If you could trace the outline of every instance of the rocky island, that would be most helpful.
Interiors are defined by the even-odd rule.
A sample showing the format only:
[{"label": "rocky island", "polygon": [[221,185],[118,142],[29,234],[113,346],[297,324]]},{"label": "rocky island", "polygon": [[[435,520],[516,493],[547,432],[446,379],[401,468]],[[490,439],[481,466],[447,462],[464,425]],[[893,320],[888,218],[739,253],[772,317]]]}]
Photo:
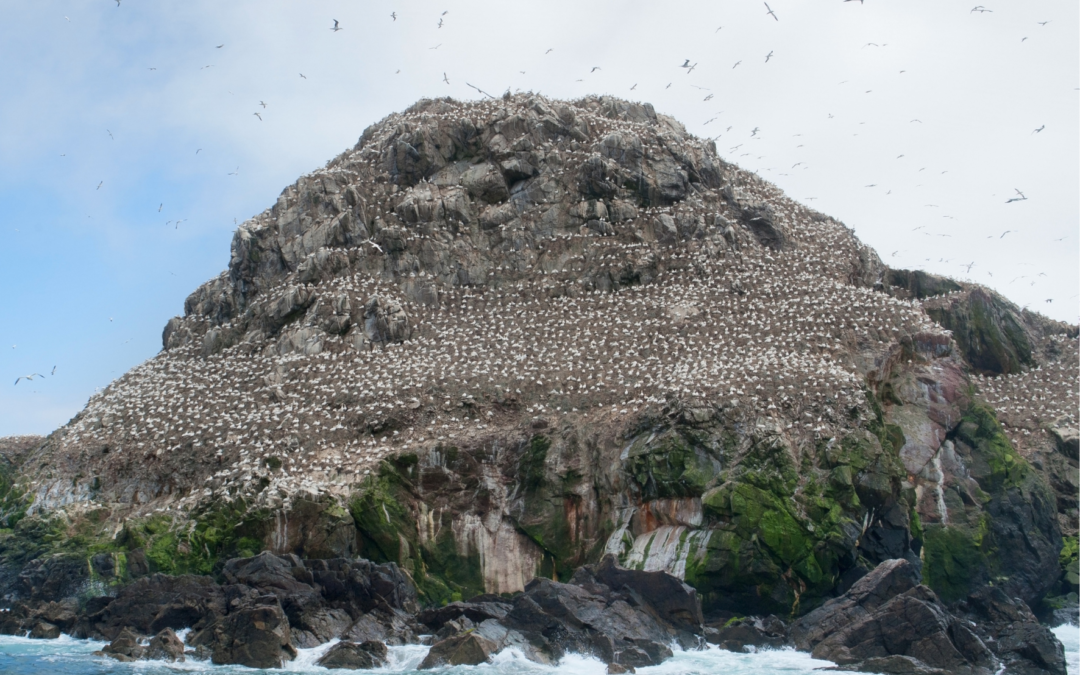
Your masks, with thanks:
[{"label": "rocky island", "polygon": [[524,94],[480,101],[425,100],[366,129],[356,146],[284,190],[275,205],[237,228],[228,270],[198,288],[164,329],[162,353],[117,379],[50,436],[0,439],[0,632],[50,639],[64,633],[110,641],[103,653],[118,659],[199,659],[276,668],[305,648],[340,640],[319,662],[327,667],[370,668],[384,663],[387,644],[431,643],[423,668],[484,661],[508,646],[541,663],[555,663],[567,653],[592,654],[622,673],[710,643],[732,650],[791,645],[850,670],[895,673],[1065,673],[1062,647],[1046,626],[1077,621],[1078,329],[1017,307],[989,289],[915,271],[890,269],[843,224],[786,197],[776,187],[720,158],[714,148],[650,106],[601,96],[566,102]]}]

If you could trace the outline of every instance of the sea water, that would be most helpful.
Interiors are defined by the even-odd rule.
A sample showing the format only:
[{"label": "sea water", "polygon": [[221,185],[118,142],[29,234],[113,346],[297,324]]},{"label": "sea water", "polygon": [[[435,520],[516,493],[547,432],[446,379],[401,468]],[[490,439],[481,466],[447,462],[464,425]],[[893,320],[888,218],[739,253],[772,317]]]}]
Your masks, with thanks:
[{"label": "sea water", "polygon": [[[554,666],[543,666],[527,660],[518,651],[506,650],[495,656],[492,663],[479,666],[463,666],[425,671],[415,670],[429,649],[422,646],[389,647],[389,665],[372,671],[326,670],[313,664],[335,643],[328,643],[312,649],[299,650],[298,657],[280,670],[259,670],[236,666],[215,666],[207,662],[190,660],[182,663],[147,662],[120,663],[109,658],[92,656],[106,643],[62,637],[56,640],[38,640],[0,635],[0,675],[181,675],[185,673],[203,673],[217,675],[299,672],[304,673],[331,673],[364,672],[409,675],[429,674],[440,675],[603,675],[607,668],[596,659],[570,655]],[[673,657],[660,665],[637,669],[641,675],[810,675],[832,663],[813,659],[807,654],[789,650],[765,650],[751,654],[732,653],[713,647],[698,651],[676,651]],[[1075,626],[1063,626],[1053,630],[1065,647],[1069,675],[1080,675],[1080,630]]]}]

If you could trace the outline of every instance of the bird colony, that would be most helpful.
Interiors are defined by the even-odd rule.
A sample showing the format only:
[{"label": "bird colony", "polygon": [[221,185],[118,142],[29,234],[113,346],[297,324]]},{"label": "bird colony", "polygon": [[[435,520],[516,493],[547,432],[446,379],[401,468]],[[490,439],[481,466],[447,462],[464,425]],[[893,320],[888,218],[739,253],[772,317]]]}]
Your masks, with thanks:
[{"label": "bird colony", "polygon": [[[719,159],[712,143],[689,136],[677,122],[641,105],[596,96],[568,103],[521,94],[476,102],[424,101],[367,129],[356,146],[284,190],[275,206],[242,225],[235,234],[229,270],[196,291],[165,330],[165,350],[112,383],[39,452],[38,508],[88,500],[104,489],[114,500],[174,509],[259,492],[260,499],[281,500],[300,493],[346,494],[390,454],[428,452],[440,446],[472,447],[528,428],[536,418],[571,417],[586,424],[625,425],[674,401],[701,401],[771,419],[801,448],[867,421],[866,377],[903,338],[947,335],[914,300],[899,300],[879,290],[883,264],[842,224],[785,197],[776,187]],[[1038,371],[979,381],[980,390],[1020,421],[1076,412],[1076,340],[1062,340],[1069,358]]]}]

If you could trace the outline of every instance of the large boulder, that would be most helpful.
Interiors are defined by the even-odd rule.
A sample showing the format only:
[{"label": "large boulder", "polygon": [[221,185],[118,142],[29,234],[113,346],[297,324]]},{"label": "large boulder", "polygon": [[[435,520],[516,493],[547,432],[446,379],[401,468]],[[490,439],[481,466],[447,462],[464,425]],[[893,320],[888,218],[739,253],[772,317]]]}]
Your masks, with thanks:
[{"label": "large boulder", "polygon": [[147,645],[145,655],[147,659],[174,662],[185,662],[185,646],[172,629],[166,628],[153,637]]},{"label": "large boulder", "polygon": [[966,624],[950,615],[931,590],[924,586],[918,586],[884,603],[873,611],[827,636],[812,651],[814,657],[853,667],[864,672],[873,672],[878,660],[899,656],[916,667],[926,666],[960,674],[989,675],[997,670],[997,661],[991,652]]},{"label": "large boulder", "polygon": [[497,650],[497,645],[491,641],[475,633],[467,633],[442,640],[433,645],[429,652],[419,666],[420,671],[446,666],[471,665],[478,665],[490,661],[491,657]]},{"label": "large boulder", "polygon": [[297,652],[291,641],[289,622],[276,596],[261,596],[239,609],[233,611],[192,636],[188,642],[194,647],[205,647],[211,651],[213,664],[223,665],[234,664],[257,668],[281,668],[286,662],[295,658]]},{"label": "large boulder", "polygon": [[335,645],[323,656],[315,664],[328,669],[348,669],[352,670],[377,668],[385,665],[388,651],[385,644],[375,641],[367,641],[360,643],[342,641]]},{"label": "large boulder", "polygon": [[864,618],[892,598],[918,586],[921,580],[918,570],[907,559],[895,559],[883,562],[856,582],[848,592],[838,598],[829,601],[792,623],[789,630],[789,639],[799,650],[810,651],[828,636]]}]

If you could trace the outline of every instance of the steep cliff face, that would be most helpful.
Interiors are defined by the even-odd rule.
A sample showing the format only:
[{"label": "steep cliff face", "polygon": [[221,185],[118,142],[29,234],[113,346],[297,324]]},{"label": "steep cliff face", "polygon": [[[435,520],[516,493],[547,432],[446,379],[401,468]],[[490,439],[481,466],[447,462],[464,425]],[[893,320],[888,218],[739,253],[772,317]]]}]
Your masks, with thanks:
[{"label": "steep cliff face", "polygon": [[[1069,455],[1054,464],[1041,458],[1076,421],[1077,329],[1022,314],[989,291],[887,268],[839,222],[787,199],[773,186],[719,159],[714,149],[650,107],[602,97],[564,102],[525,95],[471,103],[426,100],[367,129],[355,147],[285,190],[274,206],[236,230],[229,269],[194,292],[163,333],[164,351],[114,382],[71,422],[3,469],[14,487],[0,550],[9,571],[65,564],[102,590],[150,570],[213,573],[224,557],[266,549],[311,558],[357,555],[398,563],[416,582],[425,602],[520,590],[537,575],[561,579],[607,552],[632,568],[669,571],[697,588],[708,612],[798,614],[845,590],[880,560],[908,557],[946,600],[991,581],[1030,601],[1060,591],[1061,528],[1075,537],[1075,500],[1066,491]],[[993,412],[1016,377],[1044,391],[1042,399],[1008,400],[1034,427],[1022,431],[1048,440],[1024,444]]]}]

